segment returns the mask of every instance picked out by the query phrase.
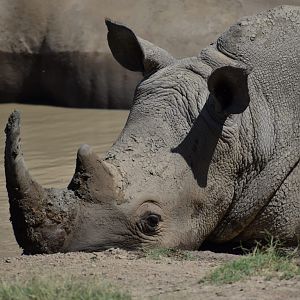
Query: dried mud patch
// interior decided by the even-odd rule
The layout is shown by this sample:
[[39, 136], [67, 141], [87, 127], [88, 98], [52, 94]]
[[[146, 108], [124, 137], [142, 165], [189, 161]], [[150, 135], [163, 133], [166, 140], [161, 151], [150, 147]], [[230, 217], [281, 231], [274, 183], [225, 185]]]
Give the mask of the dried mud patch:
[[32, 278], [42, 278], [46, 279], [51, 277], [60, 278], [73, 277], [85, 281], [96, 278], [101, 284], [112, 284], [121, 290], [129, 293], [135, 299], [255, 299], [299, 299], [300, 279], [284, 280], [273, 279], [268, 281], [262, 278], [253, 278], [246, 281], [217, 286], [209, 284], [198, 283], [200, 279], [215, 268], [231, 260], [237, 259], [238, 255], [226, 254], [218, 254], [208, 251], [195, 252], [187, 251], [153, 258], [146, 253], [136, 252], [129, 252], [117, 249], [112, 249], [104, 252], [94, 253], [74, 253], [12, 257], [0, 258], [0, 278], [6, 281], [15, 282]]

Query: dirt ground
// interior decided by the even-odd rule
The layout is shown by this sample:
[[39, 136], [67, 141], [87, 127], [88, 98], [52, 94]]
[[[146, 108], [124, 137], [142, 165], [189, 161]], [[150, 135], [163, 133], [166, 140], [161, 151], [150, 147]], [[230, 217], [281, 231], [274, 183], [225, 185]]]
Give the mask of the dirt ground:
[[67, 275], [86, 280], [92, 277], [99, 278], [99, 282], [110, 283], [124, 291], [129, 292], [134, 299], [273, 299], [300, 299], [300, 279], [284, 280], [266, 280], [262, 278], [255, 278], [242, 282], [217, 286], [198, 282], [200, 279], [214, 268], [226, 262], [237, 258], [238, 256], [230, 254], [218, 254], [208, 251], [188, 252], [189, 261], [181, 257], [166, 257], [156, 260], [139, 253], [134, 253], [116, 249], [112, 249], [99, 253], [74, 253], [47, 255], [24, 256], [0, 258], [0, 278], [10, 282], [19, 279], [34, 277], [61, 276]]

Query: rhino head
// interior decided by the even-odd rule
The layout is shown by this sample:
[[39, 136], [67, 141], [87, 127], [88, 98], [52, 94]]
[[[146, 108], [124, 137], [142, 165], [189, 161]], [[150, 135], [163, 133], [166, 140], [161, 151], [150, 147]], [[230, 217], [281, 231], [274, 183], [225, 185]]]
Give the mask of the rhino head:
[[224, 215], [233, 197], [237, 174], [240, 149], [238, 124], [240, 115], [249, 105], [247, 81], [248, 72], [245, 68], [225, 65], [215, 68], [199, 57], [177, 60], [166, 51], [138, 37], [126, 26], [107, 20], [109, 46], [114, 56], [120, 64], [132, 71], [143, 72], [144, 78], [136, 89], [134, 100], [126, 125], [118, 139], [102, 160], [88, 145], [83, 145], [78, 151], [75, 173], [67, 189], [45, 189], [32, 179], [26, 167], [20, 145], [20, 115], [16, 111], [10, 116], [6, 129], [5, 167], [11, 217], [16, 239], [26, 254], [77, 251], [94, 251], [115, 247], [130, 249], [153, 247], [168, 247], [186, 249], [196, 249], [208, 238]]

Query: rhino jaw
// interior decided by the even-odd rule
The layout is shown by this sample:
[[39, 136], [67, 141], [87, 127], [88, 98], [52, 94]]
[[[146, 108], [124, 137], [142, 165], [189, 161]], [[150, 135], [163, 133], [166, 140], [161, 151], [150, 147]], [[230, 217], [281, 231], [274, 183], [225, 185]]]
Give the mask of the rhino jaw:
[[20, 136], [20, 112], [14, 111], [10, 116], [5, 131], [6, 135], [5, 158], [5, 165], [6, 185], [9, 199], [11, 219], [16, 239], [21, 248], [23, 248], [25, 254], [64, 252], [71, 237], [78, 209], [78, 200], [73, 191], [65, 189], [61, 190], [51, 189], [45, 189], [32, 179], [26, 166], [21, 149]]

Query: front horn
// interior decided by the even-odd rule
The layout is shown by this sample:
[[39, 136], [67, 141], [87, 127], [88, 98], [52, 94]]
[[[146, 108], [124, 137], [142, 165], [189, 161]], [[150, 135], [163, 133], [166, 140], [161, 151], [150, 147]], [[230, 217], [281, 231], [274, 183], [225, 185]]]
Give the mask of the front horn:
[[72, 229], [74, 225], [78, 209], [78, 199], [72, 190], [64, 189], [45, 189], [32, 179], [26, 166], [21, 148], [20, 137], [20, 112], [14, 111], [10, 116], [5, 131], [6, 135], [5, 158], [5, 165], [6, 185], [9, 199], [11, 219], [16, 239], [21, 248], [23, 248], [25, 254], [64, 252], [71, 237]]

